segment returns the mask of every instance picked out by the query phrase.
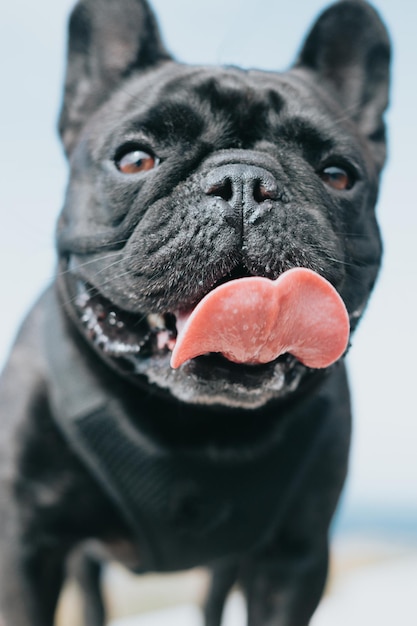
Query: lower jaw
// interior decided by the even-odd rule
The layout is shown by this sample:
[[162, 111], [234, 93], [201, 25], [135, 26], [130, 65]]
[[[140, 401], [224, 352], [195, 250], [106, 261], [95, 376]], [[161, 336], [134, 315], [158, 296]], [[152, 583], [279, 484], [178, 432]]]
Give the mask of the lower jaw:
[[[246, 409], [257, 409], [274, 400], [286, 400], [296, 392], [306, 376], [313, 375], [305, 367], [297, 362], [291, 369], [284, 362], [276, 362], [263, 366], [243, 366], [232, 364], [219, 355], [208, 355], [192, 359], [176, 370], [170, 368], [170, 354], [135, 360], [134, 369], [129, 373], [123, 372], [135, 383], [140, 384], [144, 381], [166, 394], [188, 404]], [[116, 368], [120, 368], [120, 363], [113, 363]]]

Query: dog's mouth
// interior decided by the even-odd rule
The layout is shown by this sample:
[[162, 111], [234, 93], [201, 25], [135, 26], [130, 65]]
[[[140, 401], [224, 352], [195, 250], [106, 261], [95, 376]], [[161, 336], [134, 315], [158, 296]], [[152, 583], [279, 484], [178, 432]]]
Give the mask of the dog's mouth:
[[[139, 362], [152, 356], [167, 357], [171, 360], [172, 352], [175, 347], [178, 334], [177, 323], [178, 314], [170, 313], [161, 314], [157, 313], [147, 315], [130, 313], [118, 307], [105, 297], [94, 287], [82, 279], [76, 278], [76, 294], [73, 300], [76, 312], [85, 334], [90, 343], [107, 357], [116, 361], [118, 366], [128, 373], [134, 373], [138, 368]], [[246, 369], [254, 369], [252, 365], [237, 364], [231, 362], [220, 354], [209, 353], [195, 357], [197, 368], [206, 363], [219, 368], [229, 367], [237, 372]], [[279, 356], [276, 360], [285, 366], [286, 375], [296, 365], [297, 359], [288, 353]], [[263, 369], [259, 364], [259, 369]]]
[[[294, 395], [304, 383], [319, 377], [319, 372], [342, 355], [349, 325], [346, 311], [336, 291], [327, 281], [311, 270], [296, 268], [283, 273], [276, 281], [254, 276], [224, 276], [191, 310], [144, 314], [129, 311], [111, 300], [77, 270], [77, 263], [70, 260], [63, 284], [65, 300], [72, 303], [68, 311], [93, 349], [117, 372], [139, 386], [148, 386], [188, 404], [199, 404], [235, 408], [256, 409], [273, 400], [284, 400]], [[257, 332], [254, 343], [254, 332], [245, 330], [247, 323], [257, 325], [259, 320], [268, 321], [276, 307], [271, 304], [276, 296], [285, 311], [288, 293], [290, 305], [283, 324], [279, 323], [278, 338], [265, 340], [265, 331]], [[331, 315], [326, 304], [320, 323], [310, 307], [315, 299], [308, 296], [308, 307], [299, 288], [314, 292], [315, 283], [318, 287], [315, 311], [321, 310], [323, 298], [331, 301], [336, 308], [336, 334], [326, 336]], [[241, 321], [236, 327], [233, 308], [222, 306], [229, 301], [228, 296], [237, 304], [240, 297], [253, 289], [252, 296], [259, 296], [265, 286], [266, 292], [252, 311], [243, 305]], [[281, 326], [300, 339], [299, 346], [285, 347]], [[314, 332], [300, 331], [303, 324], [313, 322]], [[342, 341], [335, 354], [333, 340], [342, 334]], [[262, 350], [253, 352], [252, 343], [260, 345]], [[270, 352], [271, 344], [276, 350], [277, 340], [281, 349]], [[245, 301], [251, 303], [253, 299], [244, 297]], [[233, 339], [228, 338], [232, 329]]]
[[[178, 371], [169, 367], [178, 334], [176, 314], [168, 312], [164, 314], [134, 314], [121, 309], [104, 296], [92, 285], [78, 276], [72, 274], [71, 283], [72, 300], [79, 324], [89, 343], [121, 373], [130, 377], [135, 375], [144, 376], [161, 387], [169, 387], [174, 395], [191, 402], [216, 403], [253, 407], [263, 404], [263, 387], [270, 381], [279, 396], [285, 389], [285, 394], [295, 390], [307, 369], [293, 355], [286, 353], [279, 356], [272, 363], [253, 365], [233, 363], [221, 354], [210, 352], [188, 360]], [[227, 403], [221, 391], [218, 398], [212, 391], [218, 387], [227, 389]], [[192, 398], [187, 395], [195, 384], [199, 390]], [[211, 392], [206, 396], [207, 388]]]
[[[120, 308], [105, 297], [93, 286], [76, 274], [71, 278], [74, 309], [85, 334], [90, 343], [119, 369], [128, 374], [149, 375], [149, 364], [173, 373], [167, 375], [178, 381], [175, 369], [180, 368], [180, 378], [183, 374], [214, 384], [220, 380], [254, 390], [261, 379], [275, 378], [279, 374], [281, 387], [289, 392], [307, 369], [324, 368], [336, 361], [345, 351], [349, 334], [349, 322], [346, 310], [336, 290], [323, 278], [314, 272], [303, 268], [295, 268], [286, 272], [275, 281], [258, 277], [243, 277], [224, 280], [204, 297], [192, 311], [143, 314], [134, 314]], [[277, 311], [281, 312], [276, 322]]]

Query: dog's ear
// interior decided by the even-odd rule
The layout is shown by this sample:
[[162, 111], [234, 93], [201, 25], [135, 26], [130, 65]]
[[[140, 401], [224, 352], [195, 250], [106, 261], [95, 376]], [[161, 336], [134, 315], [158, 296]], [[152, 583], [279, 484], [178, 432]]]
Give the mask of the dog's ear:
[[59, 129], [66, 153], [71, 153], [80, 131], [90, 116], [111, 94], [121, 81], [136, 71], [140, 71], [170, 58], [161, 41], [156, 21], [153, 14], [145, 0], [80, 0], [73, 10], [69, 23], [68, 58], [63, 104], [59, 121]]
[[377, 166], [381, 168], [385, 159], [385, 128], [383, 114], [388, 104], [389, 82], [390, 48], [389, 38], [385, 27], [377, 13], [368, 3], [362, 0], [343, 0], [333, 5], [324, 12], [313, 27], [305, 42], [295, 67], [304, 68], [315, 73], [319, 82], [327, 84], [332, 88], [347, 114], [357, 123], [361, 131], [369, 140]]

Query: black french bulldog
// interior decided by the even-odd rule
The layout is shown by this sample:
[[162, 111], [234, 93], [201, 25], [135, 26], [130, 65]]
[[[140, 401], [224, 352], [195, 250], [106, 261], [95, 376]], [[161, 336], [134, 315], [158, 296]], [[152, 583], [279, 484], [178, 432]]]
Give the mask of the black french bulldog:
[[[236, 580], [246, 593], [249, 625], [305, 626], [318, 604], [326, 578], [328, 555], [328, 529], [346, 473], [350, 428], [350, 407], [343, 357], [325, 366], [311, 367], [289, 351], [266, 360], [227, 358], [222, 354], [202, 354], [170, 367], [181, 319], [230, 281], [241, 291], [242, 280], [277, 279], [293, 268], [306, 268], [343, 299], [352, 333], [366, 305], [380, 266], [381, 244], [374, 211], [385, 153], [384, 111], [387, 107], [390, 47], [387, 33], [375, 10], [362, 0], [339, 1], [322, 14], [309, 35], [293, 68], [283, 74], [233, 68], [189, 67], [174, 62], [161, 43], [153, 14], [145, 0], [80, 0], [72, 13], [69, 30], [69, 54], [60, 132], [72, 168], [68, 191], [56, 233], [60, 267], [54, 285], [42, 296], [24, 324], [1, 381], [0, 612], [4, 626], [51, 626], [70, 554], [79, 551], [76, 572], [85, 593], [86, 625], [101, 626], [105, 619], [99, 587], [101, 554], [116, 558], [135, 571], [171, 571], [206, 564], [214, 573], [205, 611], [206, 626], [220, 625], [223, 603]], [[223, 312], [222, 324], [234, 326]], [[210, 339], [218, 332], [209, 324]], [[262, 319], [261, 307], [253, 315]]]

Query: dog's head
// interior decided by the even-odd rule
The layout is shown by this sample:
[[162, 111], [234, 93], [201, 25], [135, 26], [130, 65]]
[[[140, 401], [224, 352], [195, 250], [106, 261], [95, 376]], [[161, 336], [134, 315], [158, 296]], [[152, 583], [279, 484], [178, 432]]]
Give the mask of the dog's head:
[[72, 170], [64, 209], [58, 224], [58, 247], [63, 271], [61, 282], [71, 315], [92, 347], [119, 373], [140, 384], [153, 385], [187, 402], [252, 407], [292, 394], [313, 372], [289, 353], [262, 365], [236, 364], [213, 354], [193, 358], [174, 370], [170, 365], [170, 351], [175, 343], [177, 319], [218, 286], [232, 279], [252, 276], [276, 279], [286, 270], [297, 267], [309, 268], [329, 281], [344, 299], [352, 332], [366, 304], [379, 269], [381, 246], [374, 210], [385, 153], [384, 113], [388, 93], [389, 40], [379, 17], [365, 1], [351, 0], [340, 1], [324, 12], [311, 31], [294, 66], [286, 73], [182, 65], [174, 62], [161, 43], [154, 18], [145, 0], [80, 0], [70, 20], [69, 57], [60, 129]]

